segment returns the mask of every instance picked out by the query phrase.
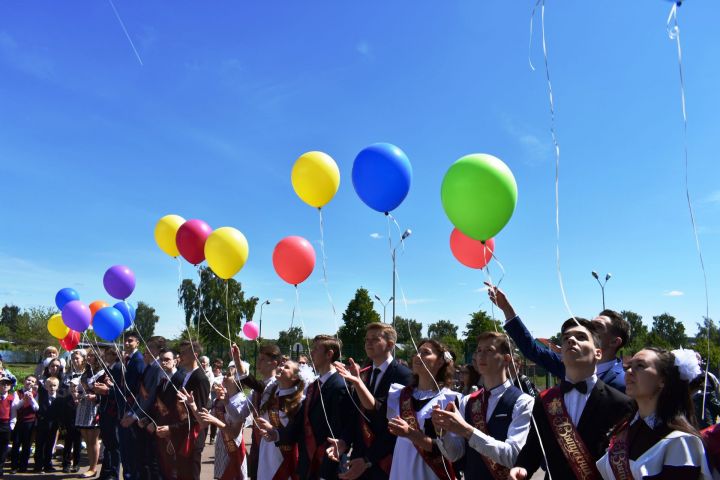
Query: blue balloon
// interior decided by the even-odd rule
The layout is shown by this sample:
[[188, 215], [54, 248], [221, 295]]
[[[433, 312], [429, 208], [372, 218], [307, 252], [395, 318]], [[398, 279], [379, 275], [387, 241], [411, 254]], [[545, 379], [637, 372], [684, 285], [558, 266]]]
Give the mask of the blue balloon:
[[124, 329], [129, 328], [132, 324], [135, 318], [135, 309], [130, 303], [124, 302], [118, 302], [113, 306], [122, 314], [124, 321]]
[[93, 329], [96, 335], [106, 341], [113, 342], [123, 330], [124, 322], [123, 315], [119, 310], [113, 307], [105, 307], [96, 312], [93, 321]]
[[392, 211], [401, 204], [409, 192], [412, 176], [412, 167], [406, 154], [397, 146], [387, 143], [376, 143], [365, 148], [355, 158], [352, 171], [352, 178], [354, 189], [363, 202], [373, 209], [380, 212], [385, 213]]
[[77, 291], [71, 288], [63, 288], [57, 292], [55, 299], [56, 305], [61, 312], [65, 305], [71, 301], [79, 300], [80, 297]]

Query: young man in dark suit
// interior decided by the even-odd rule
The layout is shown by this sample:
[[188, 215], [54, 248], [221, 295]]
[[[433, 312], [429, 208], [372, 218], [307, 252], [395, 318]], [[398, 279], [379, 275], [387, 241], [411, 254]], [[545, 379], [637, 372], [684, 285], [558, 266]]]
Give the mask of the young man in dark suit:
[[123, 393], [126, 400], [125, 408], [121, 413], [121, 422], [119, 430], [120, 446], [124, 480], [140, 480], [136, 451], [137, 440], [137, 431], [132, 428], [132, 421], [133, 410], [141, 398], [140, 393], [143, 373], [145, 366], [143, 354], [138, 349], [140, 342], [139, 333], [132, 331], [124, 334], [123, 384]]
[[547, 456], [546, 473], [548, 469], [552, 478], [567, 479], [571, 478], [600, 479], [595, 463], [604, 455], [608, 445], [608, 434], [618, 421], [630, 414], [634, 405], [629, 397], [604, 383], [595, 373], [597, 363], [602, 356], [595, 324], [583, 318], [571, 318], [562, 325], [562, 357], [565, 368], [565, 378], [560, 385], [543, 391], [536, 400], [533, 410], [533, 417], [537, 426], [531, 430], [526, 444], [520, 452], [514, 468], [510, 470], [510, 479], [522, 480], [530, 477], [544, 462], [540, 441]]
[[356, 412], [349, 400], [348, 391], [344, 381], [332, 364], [340, 358], [340, 341], [333, 336], [319, 335], [313, 339], [311, 354], [314, 366], [319, 377], [307, 388], [306, 397], [296, 415], [286, 428], [279, 429], [279, 444], [284, 445], [299, 444], [298, 474], [301, 479], [315, 480], [319, 479], [334, 480], [338, 478], [338, 464], [329, 458], [326, 451], [329, 446], [328, 439], [332, 437], [346, 438], [350, 435], [347, 431], [356, 420], [355, 416]]
[[337, 361], [335, 365], [339, 374], [353, 385], [355, 405], [350, 408], [361, 408], [362, 415], [355, 414], [357, 422], [349, 432], [348, 438], [332, 439], [328, 454], [336, 461], [352, 444], [352, 452], [347, 471], [337, 477], [350, 480], [358, 478], [377, 480], [384, 480], [388, 478], [392, 461], [391, 457], [397, 437], [391, 434], [388, 429], [387, 410], [387, 397], [391, 383], [396, 383], [408, 386], [412, 381], [412, 371], [399, 363], [392, 355], [397, 339], [397, 333], [391, 325], [377, 322], [366, 325], [365, 350], [370, 364], [362, 370], [350, 358], [350, 367], [346, 368]]
[[[202, 450], [204, 446], [207, 429], [197, 422], [194, 415], [189, 414], [182, 403], [176, 406], [180, 418], [178, 422], [165, 426], [158, 426], [156, 435], [161, 439], [172, 438], [173, 443], [176, 447], [177, 472], [179, 480], [200, 480]], [[202, 348], [198, 342], [186, 340], [180, 343], [179, 361], [185, 372], [182, 386], [193, 398], [198, 410], [209, 409], [210, 382], [203, 370], [199, 366], [197, 356], [202, 354]]]
[[58, 379], [54, 377], [50, 377], [45, 380], [44, 387], [39, 390], [39, 407], [37, 415], [37, 425], [35, 463], [34, 472], [37, 473], [44, 470], [48, 474], [56, 471], [52, 464], [52, 453], [60, 421], [62, 406], [62, 401], [58, 393], [60, 385]]
[[[619, 350], [628, 342], [630, 327], [619, 312], [607, 309], [592, 320], [600, 341], [598, 346], [603, 354], [596, 367], [597, 376], [606, 384], [624, 393], [625, 389], [625, 378], [621, 359], [617, 357]], [[524, 356], [541, 366], [557, 377], [564, 378], [565, 374], [565, 367], [560, 356], [556, 353], [549, 349], [538, 345], [533, 337], [514, 310], [504, 292], [486, 282], [491, 300], [503, 311], [506, 319], [504, 327], [507, 333], [517, 346]]]
[[118, 430], [119, 414], [125, 409], [125, 399], [123, 395], [121, 384], [123, 376], [121, 362], [114, 347], [112, 346], [106, 349], [103, 356], [106, 369], [105, 373], [93, 384], [93, 390], [99, 397], [98, 413], [99, 417], [100, 437], [104, 446], [103, 460], [99, 480], [118, 480], [120, 473], [120, 447]]

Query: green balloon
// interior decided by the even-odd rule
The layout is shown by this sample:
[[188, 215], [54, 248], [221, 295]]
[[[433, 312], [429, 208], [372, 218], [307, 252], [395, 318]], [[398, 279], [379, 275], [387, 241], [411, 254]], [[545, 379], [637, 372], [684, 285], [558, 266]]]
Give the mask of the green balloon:
[[449, 169], [444, 177], [441, 189], [441, 200], [446, 214], [455, 227], [468, 236], [476, 240], [485, 241], [493, 237], [502, 230], [513, 214], [517, 200], [517, 184], [509, 167], [499, 159], [489, 154], [471, 154], [458, 159]]

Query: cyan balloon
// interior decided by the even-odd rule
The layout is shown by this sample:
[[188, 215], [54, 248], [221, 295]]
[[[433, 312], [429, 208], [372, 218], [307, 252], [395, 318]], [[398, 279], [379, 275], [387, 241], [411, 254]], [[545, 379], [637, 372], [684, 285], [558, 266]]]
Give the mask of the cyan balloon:
[[128, 329], [132, 324], [135, 318], [136, 313], [134, 307], [130, 303], [124, 302], [118, 302], [113, 306], [122, 314], [124, 321], [124, 325], [123, 329]]
[[365, 148], [355, 158], [352, 171], [352, 178], [354, 189], [363, 202], [376, 211], [387, 213], [398, 207], [406, 197], [409, 191], [412, 178], [412, 167], [406, 154], [397, 146], [387, 143], [376, 143]]
[[104, 340], [110, 342], [114, 341], [120, 334], [123, 331], [124, 321], [122, 313], [117, 309], [113, 307], [106, 307], [99, 310], [95, 315], [93, 323], [93, 327], [95, 334]]

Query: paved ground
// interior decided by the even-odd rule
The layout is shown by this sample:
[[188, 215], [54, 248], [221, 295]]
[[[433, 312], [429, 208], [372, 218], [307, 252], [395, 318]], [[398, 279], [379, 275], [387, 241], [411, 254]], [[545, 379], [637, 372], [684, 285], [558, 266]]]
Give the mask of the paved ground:
[[[87, 464], [84, 457], [81, 466], [80, 472], [76, 474], [69, 474], [61, 473], [61, 463], [55, 459], [53, 464], [59, 471], [58, 473], [46, 474], [24, 474], [8, 475], [6, 469], [6, 474], [4, 478], [20, 480], [21, 479], [70, 479], [79, 478], [80, 474], [87, 470]], [[201, 480], [213, 480], [214, 445], [206, 445], [203, 451]], [[249, 450], [251, 447], [250, 429], [246, 429], [245, 434], [245, 440]], [[542, 480], [544, 475], [542, 471], [538, 471], [530, 480]], [[31, 460], [31, 468], [32, 466], [32, 458]]]

